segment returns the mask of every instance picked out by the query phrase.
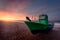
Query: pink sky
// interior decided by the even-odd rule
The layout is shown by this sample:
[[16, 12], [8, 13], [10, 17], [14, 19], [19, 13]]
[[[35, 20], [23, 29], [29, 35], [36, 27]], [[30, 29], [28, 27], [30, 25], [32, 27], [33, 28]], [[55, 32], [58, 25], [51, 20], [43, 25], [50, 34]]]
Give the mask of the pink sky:
[[23, 13], [19, 14], [18, 15], [15, 11], [15, 13], [13, 12], [1, 11], [0, 11], [0, 20], [27, 20], [24, 18], [28, 15], [26, 14], [21, 14]]

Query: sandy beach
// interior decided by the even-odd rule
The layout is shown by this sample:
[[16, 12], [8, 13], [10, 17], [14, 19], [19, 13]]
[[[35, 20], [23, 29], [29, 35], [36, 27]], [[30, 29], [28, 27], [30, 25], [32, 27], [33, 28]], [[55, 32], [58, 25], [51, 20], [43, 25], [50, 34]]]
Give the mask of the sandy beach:
[[[0, 40], [60, 40], [60, 27], [59, 29], [60, 26], [57, 27], [57, 26], [53, 28], [53, 30], [51, 32], [47, 33], [42, 33], [32, 34], [29, 29], [27, 25], [25, 23], [17, 22], [6, 22], [0, 21]], [[55, 29], [56, 29], [56, 30], [55, 31]]]

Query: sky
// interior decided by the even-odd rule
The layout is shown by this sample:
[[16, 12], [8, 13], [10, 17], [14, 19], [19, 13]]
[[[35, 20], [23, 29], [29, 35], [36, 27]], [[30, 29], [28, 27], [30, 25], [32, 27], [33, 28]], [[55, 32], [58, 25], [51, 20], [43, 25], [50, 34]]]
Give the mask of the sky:
[[37, 17], [41, 14], [47, 14], [50, 21], [57, 20], [55, 21], [59, 21], [60, 19], [60, 0], [0, 0], [0, 19], [4, 20], [2, 19], [7, 20], [5, 19], [10, 20], [14, 20], [12, 19], [19, 20], [26, 20], [25, 17], [27, 16], [32, 17], [32, 16], [36, 18], [39, 18]]

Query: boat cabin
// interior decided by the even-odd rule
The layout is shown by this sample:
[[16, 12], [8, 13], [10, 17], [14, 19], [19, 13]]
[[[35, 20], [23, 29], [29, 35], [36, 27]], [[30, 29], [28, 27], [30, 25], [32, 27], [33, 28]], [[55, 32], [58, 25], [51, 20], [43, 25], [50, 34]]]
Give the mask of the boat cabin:
[[48, 15], [44, 14], [40, 15], [39, 16], [38, 22], [41, 24], [45, 24], [48, 25]]

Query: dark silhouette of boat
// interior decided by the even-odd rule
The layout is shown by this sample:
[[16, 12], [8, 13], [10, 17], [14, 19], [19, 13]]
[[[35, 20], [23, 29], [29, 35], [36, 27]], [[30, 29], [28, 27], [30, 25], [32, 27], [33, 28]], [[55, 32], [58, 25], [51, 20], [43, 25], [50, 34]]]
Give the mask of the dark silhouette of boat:
[[32, 22], [29, 17], [26, 17], [27, 20], [29, 20], [29, 21], [25, 21], [25, 22], [30, 30], [33, 34], [40, 32], [47, 32], [51, 30], [52, 30], [53, 26], [54, 25], [49, 24], [48, 21], [48, 15], [44, 14], [43, 15], [39, 15], [39, 19], [38, 20], [40, 21], [36, 22]]

